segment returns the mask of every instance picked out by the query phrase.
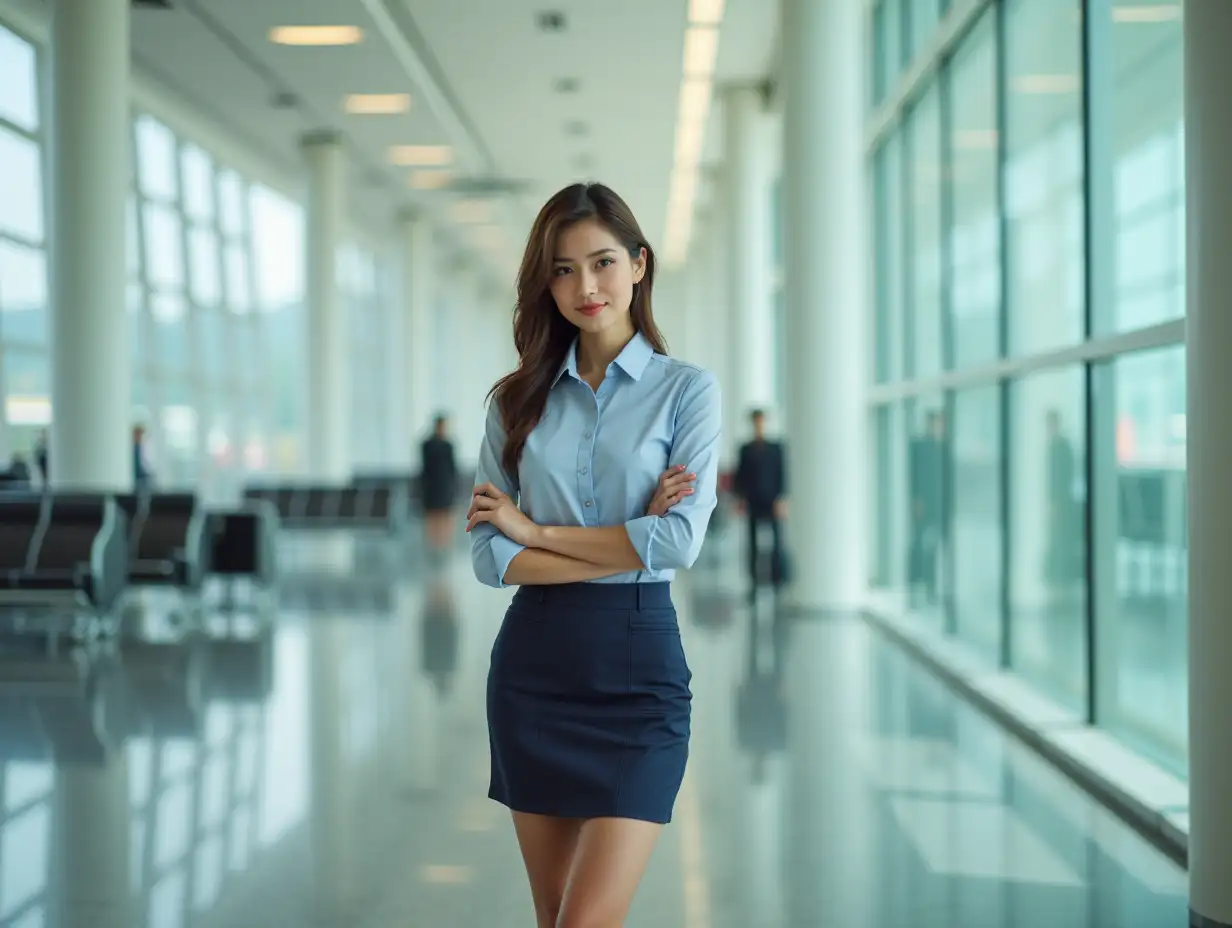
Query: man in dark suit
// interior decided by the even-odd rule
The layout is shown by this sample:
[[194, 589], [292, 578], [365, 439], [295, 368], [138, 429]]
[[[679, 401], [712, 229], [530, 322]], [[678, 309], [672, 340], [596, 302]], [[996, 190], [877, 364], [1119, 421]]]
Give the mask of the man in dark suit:
[[782, 539], [782, 522], [786, 513], [785, 495], [787, 490], [785, 452], [781, 443], [768, 440], [765, 435], [766, 417], [762, 410], [754, 410], [750, 416], [755, 437], [740, 449], [737, 468], [734, 477], [734, 491], [748, 518], [749, 531], [748, 544], [749, 566], [753, 592], [757, 589], [761, 575], [759, 568], [760, 554], [759, 534], [762, 526], [768, 526], [772, 536], [770, 580], [777, 587], [786, 580], [786, 556]]

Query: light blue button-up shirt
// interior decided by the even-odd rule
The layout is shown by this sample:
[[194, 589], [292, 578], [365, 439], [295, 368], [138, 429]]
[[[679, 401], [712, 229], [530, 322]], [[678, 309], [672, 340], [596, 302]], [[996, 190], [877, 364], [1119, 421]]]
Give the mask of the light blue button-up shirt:
[[[541, 418], [525, 444], [516, 481], [500, 465], [506, 437], [496, 402], [489, 406], [476, 483], [490, 482], [519, 502], [521, 510], [538, 524], [592, 527], [624, 525], [646, 569], [612, 576], [593, 582], [618, 583], [667, 581], [696, 560], [717, 498], [717, 478], [721, 424], [721, 395], [716, 377], [697, 366], [657, 353], [639, 332], [610, 365], [597, 392], [577, 375], [576, 340], [556, 377]], [[472, 560], [477, 579], [490, 586], [503, 587], [508, 565], [524, 548], [484, 522], [472, 530]], [[678, 464], [697, 474], [693, 495], [684, 498], [664, 516], [644, 515], [662, 473]]]

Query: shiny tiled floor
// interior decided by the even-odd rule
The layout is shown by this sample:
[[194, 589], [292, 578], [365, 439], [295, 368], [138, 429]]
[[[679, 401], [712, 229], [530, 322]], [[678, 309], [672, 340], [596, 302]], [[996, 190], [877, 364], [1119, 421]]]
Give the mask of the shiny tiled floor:
[[[488, 764], [482, 693], [487, 654], [507, 596], [473, 583], [465, 556], [430, 571], [407, 568], [402, 553], [340, 539], [294, 546], [287, 569], [303, 578], [273, 612], [272, 628], [211, 618], [207, 640], [180, 640], [155, 603], [139, 636], [114, 653], [58, 656], [7, 640], [0, 654], [0, 928], [180, 928], [533, 926], [529, 897], [507, 816], [485, 797]], [[856, 620], [777, 620], [764, 602], [754, 615], [711, 574], [699, 570], [676, 589], [695, 683], [692, 759], [673, 825], [665, 831], [628, 924], [648, 928], [737, 928], [1004, 926], [1163, 928], [1185, 925], [1185, 874]]]

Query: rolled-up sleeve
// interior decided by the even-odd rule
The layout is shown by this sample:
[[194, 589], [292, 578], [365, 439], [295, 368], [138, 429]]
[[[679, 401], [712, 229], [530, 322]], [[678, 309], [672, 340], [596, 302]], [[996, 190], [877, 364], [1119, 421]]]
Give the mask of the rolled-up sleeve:
[[[510, 563], [525, 547], [509, 539], [489, 523], [479, 523], [472, 531], [472, 563], [476, 578], [485, 585], [497, 588], [507, 588], [504, 578]], [[493, 400], [489, 404], [484, 435], [476, 473], [476, 484], [490, 483], [516, 499], [518, 495], [518, 482], [509, 476], [500, 463], [505, 443], [505, 433], [497, 402]]]
[[634, 548], [648, 570], [684, 569], [692, 566], [700, 552], [710, 518], [717, 504], [717, 487], [721, 433], [721, 392], [716, 378], [709, 371], [699, 371], [685, 388], [676, 412], [669, 465], [683, 465], [697, 475], [693, 495], [684, 498], [662, 516], [644, 516], [627, 522], [625, 526]]

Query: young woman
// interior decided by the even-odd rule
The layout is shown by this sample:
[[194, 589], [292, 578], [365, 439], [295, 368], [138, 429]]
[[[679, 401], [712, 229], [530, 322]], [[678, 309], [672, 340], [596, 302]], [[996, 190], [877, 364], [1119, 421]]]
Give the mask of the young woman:
[[493, 388], [475, 490], [468, 513], [476, 576], [491, 587], [519, 586], [493, 648], [487, 698], [491, 753], [490, 797], [511, 808], [540, 927], [621, 926], [663, 824], [668, 823], [686, 764], [690, 726], [690, 678], [668, 585], [676, 570], [694, 563], [714, 507], [721, 419], [719, 386], [712, 374], [669, 357], [650, 310], [655, 258], [630, 209], [611, 189], [595, 184], [569, 186], [550, 199], [534, 223], [519, 274], [513, 327], [519, 366]]

